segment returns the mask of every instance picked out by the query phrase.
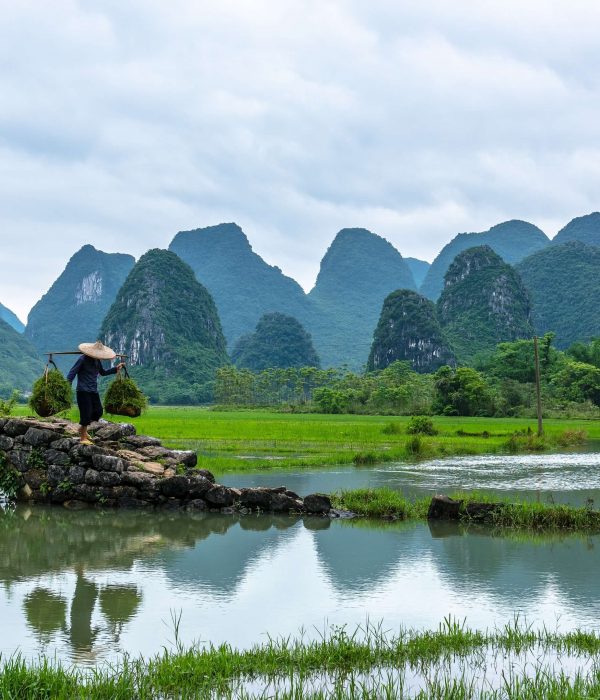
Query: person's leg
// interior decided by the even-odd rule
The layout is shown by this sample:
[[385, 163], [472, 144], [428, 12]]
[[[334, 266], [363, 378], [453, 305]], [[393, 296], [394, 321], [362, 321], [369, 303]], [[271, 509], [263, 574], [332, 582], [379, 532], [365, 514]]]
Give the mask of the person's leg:
[[88, 427], [92, 419], [92, 404], [90, 392], [77, 391], [77, 399], [80, 415], [80, 426], [79, 433], [81, 442], [90, 442], [88, 431]]
[[91, 414], [92, 422], [98, 421], [103, 414], [103, 407], [98, 393], [93, 393], [95, 394], [91, 394]]

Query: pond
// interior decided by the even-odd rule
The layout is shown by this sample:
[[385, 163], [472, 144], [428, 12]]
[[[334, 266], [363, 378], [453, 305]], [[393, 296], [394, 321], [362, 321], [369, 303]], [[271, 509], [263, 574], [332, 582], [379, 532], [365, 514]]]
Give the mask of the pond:
[[272, 636], [304, 634], [313, 638], [331, 625], [358, 625], [382, 620], [386, 630], [435, 628], [448, 614], [481, 629], [504, 624], [518, 615], [535, 625], [566, 630], [583, 627], [600, 631], [600, 600], [597, 595], [600, 537], [571, 536], [559, 537], [501, 536], [486, 529], [421, 523], [391, 524], [280, 516], [237, 516], [129, 511], [68, 511], [62, 508], [20, 507], [12, 511], [0, 511], [0, 653], [4, 656], [20, 651], [27, 659], [43, 654], [83, 665], [117, 659], [124, 653], [150, 655], [173, 644], [175, 621], [179, 619], [179, 638], [185, 645], [195, 642], [228, 643], [243, 648]]
[[331, 493], [341, 489], [353, 489], [365, 487], [389, 487], [413, 497], [438, 493], [449, 494], [457, 490], [482, 491], [506, 497], [583, 506], [590, 503], [596, 508], [600, 508], [600, 452], [571, 452], [563, 454], [490, 455], [467, 456], [428, 460], [412, 463], [402, 462], [373, 466], [325, 468], [290, 471], [281, 470], [252, 473], [227, 474], [219, 480], [226, 485], [239, 487], [284, 485], [302, 495], [315, 492]]

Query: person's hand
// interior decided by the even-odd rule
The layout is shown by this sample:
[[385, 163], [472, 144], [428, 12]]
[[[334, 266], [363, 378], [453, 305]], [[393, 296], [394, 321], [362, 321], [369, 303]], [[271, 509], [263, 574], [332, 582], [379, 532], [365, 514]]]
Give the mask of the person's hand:
[[126, 363], [122, 362], [117, 365], [117, 370], [121, 370], [121, 369], [125, 368], [125, 364]]

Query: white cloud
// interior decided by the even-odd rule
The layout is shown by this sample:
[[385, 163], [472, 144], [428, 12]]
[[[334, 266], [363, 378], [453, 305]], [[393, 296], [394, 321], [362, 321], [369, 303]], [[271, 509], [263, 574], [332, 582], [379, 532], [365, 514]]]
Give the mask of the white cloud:
[[404, 254], [431, 259], [457, 231], [482, 230], [506, 218], [526, 218], [553, 234], [572, 217], [597, 209], [600, 186], [600, 79], [597, 34], [600, 5], [585, 0], [460, 2], [433, 0], [416, 3], [311, 0], [191, 2], [56, 0], [52, 3], [0, 0], [0, 263], [0, 301], [24, 315], [55, 278], [74, 251], [86, 243], [138, 255], [151, 246], [166, 247], [177, 230], [235, 220], [245, 229], [256, 251], [310, 288], [320, 259], [339, 228], [362, 225], [389, 238]]

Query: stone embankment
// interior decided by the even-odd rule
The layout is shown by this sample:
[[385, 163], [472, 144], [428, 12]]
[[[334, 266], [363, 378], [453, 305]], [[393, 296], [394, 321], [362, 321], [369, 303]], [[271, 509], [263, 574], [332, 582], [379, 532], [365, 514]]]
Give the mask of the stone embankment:
[[78, 426], [66, 420], [56, 418], [42, 421], [29, 418], [0, 418], [0, 469], [10, 469], [18, 484], [18, 500], [39, 503], [61, 504], [74, 508], [92, 505], [104, 507], [185, 509], [196, 511], [302, 513], [336, 515], [327, 496], [315, 494], [303, 498], [285, 488], [233, 488], [218, 484], [210, 471], [198, 467], [196, 452], [166, 449], [157, 438], [137, 434], [134, 425], [102, 422], [91, 426], [95, 444], [82, 446], [78, 438]]

